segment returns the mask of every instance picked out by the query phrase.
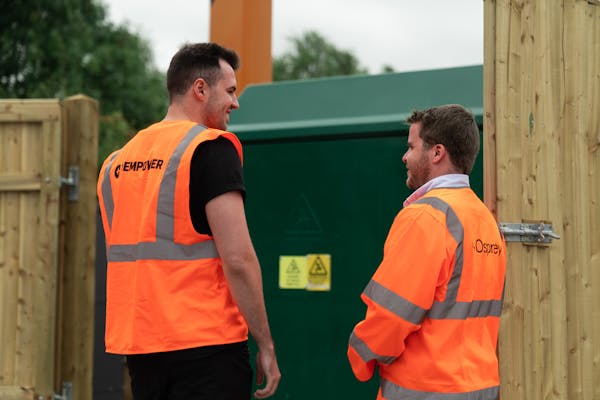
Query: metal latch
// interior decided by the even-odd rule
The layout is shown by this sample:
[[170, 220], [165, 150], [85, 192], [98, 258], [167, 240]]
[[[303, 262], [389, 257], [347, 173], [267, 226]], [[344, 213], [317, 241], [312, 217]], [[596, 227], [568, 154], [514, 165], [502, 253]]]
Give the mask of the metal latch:
[[60, 176], [60, 182], [61, 188], [63, 185], [69, 187], [68, 192], [68, 200], [74, 202], [79, 201], [79, 166], [75, 165], [71, 165], [68, 169], [68, 174], [67, 178]]
[[59, 395], [57, 394], [53, 394], [52, 399], [53, 400], [72, 400], [72, 383], [70, 382], [64, 382], [62, 383], [61, 394]]
[[542, 243], [551, 243], [553, 239], [560, 239], [560, 235], [552, 231], [552, 224], [538, 222], [536, 223], [500, 223], [499, 227], [507, 242]]

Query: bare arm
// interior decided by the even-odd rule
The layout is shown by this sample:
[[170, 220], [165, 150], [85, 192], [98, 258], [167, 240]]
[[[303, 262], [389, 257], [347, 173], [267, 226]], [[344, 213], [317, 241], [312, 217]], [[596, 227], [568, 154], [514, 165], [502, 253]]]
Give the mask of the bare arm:
[[206, 214], [215, 242], [218, 251], [223, 263], [224, 273], [229, 285], [233, 297], [248, 325], [250, 331], [258, 347], [259, 352], [257, 356], [257, 383], [262, 385], [262, 380], [266, 375], [266, 384], [264, 388], [258, 390], [253, 394], [257, 398], [265, 398], [271, 396], [277, 388], [281, 376], [276, 359], [273, 340], [270, 332], [263, 295], [262, 278], [259, 263], [251, 241], [246, 221], [242, 196], [238, 191], [231, 191], [215, 197], [206, 204]]

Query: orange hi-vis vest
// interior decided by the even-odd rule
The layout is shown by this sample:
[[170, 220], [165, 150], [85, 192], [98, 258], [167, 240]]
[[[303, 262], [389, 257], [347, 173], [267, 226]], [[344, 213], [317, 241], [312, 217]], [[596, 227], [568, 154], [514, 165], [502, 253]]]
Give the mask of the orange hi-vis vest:
[[191, 160], [195, 149], [204, 141], [225, 137], [233, 143], [242, 161], [242, 146], [234, 134], [198, 125], [190, 121], [163, 121], [142, 130], [121, 149], [110, 155], [102, 166], [97, 187], [107, 252], [107, 286], [105, 343], [107, 352], [118, 354], [136, 354], [162, 352], [248, 340], [247, 325], [232, 297], [213, 238], [196, 232], [191, 221], [189, 190]]
[[349, 339], [348, 357], [355, 376], [362, 381], [370, 379], [378, 365], [380, 378], [378, 399], [401, 400], [486, 400], [497, 399], [499, 394], [499, 375], [496, 349], [503, 295], [506, 263], [506, 246], [495, 219], [469, 187], [432, 189], [419, 199], [402, 210], [395, 219], [384, 245], [384, 258], [360, 297], [367, 306], [366, 318], [356, 325]]

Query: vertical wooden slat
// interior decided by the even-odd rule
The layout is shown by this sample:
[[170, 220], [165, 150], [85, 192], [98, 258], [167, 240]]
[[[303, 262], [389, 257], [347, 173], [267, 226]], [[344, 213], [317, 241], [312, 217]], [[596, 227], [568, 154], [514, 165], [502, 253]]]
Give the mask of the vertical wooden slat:
[[[560, 194], [562, 190], [559, 140], [561, 115], [561, 105], [564, 101], [561, 92], [565, 77], [561, 67], [563, 55], [557, 45], [562, 39], [562, 29], [557, 29], [565, 24], [562, 8], [547, 2], [535, 1], [535, 13], [529, 16], [534, 25], [531, 41], [527, 43], [531, 50], [532, 58], [528, 61], [532, 65], [531, 88], [527, 94], [531, 102], [524, 111], [529, 113], [529, 130], [525, 138], [529, 146], [526, 155], [531, 161], [526, 172], [529, 183], [527, 190], [528, 195], [523, 217], [534, 221], [551, 221], [558, 231], [562, 225], [562, 217], [561, 212], [563, 200]], [[564, 247], [562, 242], [555, 242], [553, 245], [533, 248], [536, 257], [531, 260], [537, 271], [538, 300], [541, 305], [536, 323], [539, 328], [535, 338], [540, 350], [537, 366], [542, 372], [536, 382], [539, 389], [539, 398], [556, 399], [565, 398], [567, 392], [566, 357], [566, 295], [564, 257]], [[537, 284], [535, 278], [531, 284]]]
[[[587, 117], [587, 126], [589, 126], [587, 148], [589, 156], [588, 171], [588, 177], [590, 197], [590, 219], [592, 226], [590, 233], [591, 285], [590, 291], [593, 297], [591, 302], [592, 336], [593, 340], [592, 353], [593, 362], [590, 373], [593, 377], [591, 398], [600, 400], [600, 379], [595, 378], [600, 375], [600, 324], [600, 230], [594, 221], [600, 221], [600, 116], [596, 107], [600, 102], [600, 74], [598, 70], [600, 66], [600, 40], [588, 40], [589, 53], [586, 58], [588, 63], [592, 68], [591, 79], [588, 86], [591, 91]], [[593, 7], [590, 9], [587, 33], [593, 38], [600, 38], [600, 7]]]
[[[564, 84], [566, 77], [562, 67], [564, 56], [558, 45], [562, 40], [562, 28], [567, 22], [563, 15], [563, 9], [556, 5], [537, 1], [538, 12], [534, 16], [537, 25], [534, 45], [535, 49], [534, 63], [537, 73], [535, 91], [531, 94], [535, 102], [533, 118], [534, 130], [533, 140], [539, 159], [538, 178], [534, 189], [543, 200], [543, 207], [533, 204], [531, 217], [551, 221], [557, 231], [562, 233], [564, 200], [563, 195], [563, 170], [561, 161], [562, 105], [564, 101]], [[549, 344], [546, 350], [548, 354], [547, 374], [542, 383], [546, 389], [546, 398], [563, 399], [568, 396], [567, 353], [566, 343], [567, 329], [566, 305], [567, 297], [564, 255], [565, 243], [561, 240], [554, 243], [546, 249], [539, 247], [539, 251], [544, 253], [544, 257], [539, 260], [541, 267], [547, 270], [545, 274], [550, 280], [549, 293], [545, 293], [550, 302], [550, 307], [544, 315], [547, 329], [546, 335], [539, 338]]]
[[[30, 370], [29, 378], [38, 393], [53, 393], [54, 349], [56, 311], [57, 264], [57, 241], [59, 188], [60, 170], [60, 125], [58, 120], [42, 122], [39, 137], [35, 138], [39, 153], [27, 154], [27, 162], [37, 162], [42, 183], [40, 192], [25, 193], [19, 194], [25, 206], [21, 208], [21, 225], [24, 234], [21, 241], [22, 265], [22, 292], [21, 299], [24, 311], [20, 314], [23, 340], [23, 352], [28, 355], [26, 362], [21, 369], [24, 373]], [[34, 242], [29, 238], [35, 238]]]
[[[495, 75], [496, 71], [495, 64], [490, 62], [484, 65], [483, 71], [484, 77], [483, 94], [484, 110], [488, 110], [484, 113], [483, 126], [483, 167], [484, 201], [486, 205], [495, 216], [497, 215], [496, 204], [497, 199], [496, 154], [496, 113], [491, 110], [496, 110], [496, 84]], [[484, 7], [484, 24], [487, 28], [484, 32], [484, 58], [490, 60], [494, 60], [496, 51], [496, 23], [495, 6], [491, 6], [489, 0]]]
[[[42, 178], [42, 187], [40, 193], [39, 210], [40, 220], [46, 223], [40, 223], [40, 238], [35, 247], [40, 269], [34, 298], [37, 304], [45, 304], [48, 310], [45, 317], [36, 317], [37, 322], [45, 325], [37, 329], [35, 334], [44, 336], [46, 340], [38, 340], [40, 347], [36, 362], [43, 361], [42, 365], [46, 366], [50, 371], [54, 371], [56, 319], [57, 267], [58, 253], [58, 242], [60, 171], [61, 125], [60, 119], [43, 122], [42, 143], [43, 169]], [[46, 393], [46, 389], [55, 390], [54, 383], [54, 376], [40, 370], [38, 364], [39, 375], [37, 380], [40, 390], [44, 388], [42, 393]], [[43, 381], [43, 386], [39, 383]]]
[[[37, 264], [32, 257], [33, 252], [26, 251], [25, 244], [31, 243], [27, 238], [38, 239], [35, 233], [39, 226], [31, 226], [37, 223], [27, 218], [29, 216], [36, 216], [38, 207], [31, 208], [31, 202], [27, 193], [20, 192], [17, 197], [19, 204], [15, 228], [15, 232], [18, 239], [18, 279], [17, 322], [18, 332], [15, 365], [18, 380], [32, 386], [37, 386], [33, 357], [38, 348], [33, 331], [37, 324], [33, 321], [34, 313], [45, 314], [42, 310], [35, 306], [33, 285], [37, 280], [34, 276], [40, 272]], [[41, 143], [41, 125], [35, 124], [22, 124], [19, 136], [18, 172], [29, 172], [31, 168], [31, 161], [39, 162], [42, 157], [40, 146], [31, 147], [32, 143]], [[37, 192], [32, 195], [41, 202], [39, 193]], [[39, 165], [37, 171], [39, 177], [43, 168]]]
[[[488, 11], [485, 15], [495, 17], [495, 28], [494, 37], [496, 42], [494, 58], [490, 60], [486, 58], [483, 68], [490, 68], [489, 64], [493, 64], [495, 85], [495, 108], [489, 111], [495, 115], [496, 130], [496, 152], [497, 216], [500, 221], [518, 221], [520, 213], [520, 201], [511, 209], [499, 208], [504, 204], [523, 192], [520, 176], [515, 180], [513, 173], [521, 170], [520, 142], [517, 125], [513, 117], [514, 111], [510, 108], [515, 103], [506, 95], [508, 90], [516, 90], [515, 85], [514, 70], [511, 63], [515, 40], [510, 28], [516, 21], [510, 1], [500, 1], [485, 2], [485, 8], [494, 8], [494, 12]], [[509, 244], [507, 261], [508, 265], [505, 290], [505, 299], [499, 345], [500, 371], [502, 382], [502, 398], [523, 399], [530, 395], [530, 381], [527, 377], [527, 371], [531, 371], [529, 359], [517, 356], [526, 354], [531, 345], [530, 336], [525, 334], [525, 325], [530, 312], [528, 305], [526, 276], [516, 255]], [[487, 19], [485, 26], [487, 31], [492, 23]]]
[[[17, 220], [19, 203], [18, 194], [0, 191], [0, 318], [2, 322], [0, 329], [0, 385], [7, 385], [13, 383], [15, 376], [15, 362], [17, 346], [17, 318], [16, 309], [17, 289], [19, 280], [18, 267], [18, 259], [19, 237], [17, 233], [18, 225]], [[18, 171], [20, 151], [16, 151], [19, 146], [18, 125], [13, 123], [5, 123], [0, 136], [0, 147], [3, 151], [3, 155], [0, 159], [0, 171], [7, 173]]]
[[[572, 157], [579, 157], [577, 146], [578, 140], [577, 136], [581, 134], [574, 124], [576, 116], [571, 115], [577, 102], [577, 85], [573, 82], [565, 82], [565, 105], [563, 126], [567, 130], [562, 138], [563, 146], [563, 163], [567, 168], [565, 172], [565, 203], [571, 204], [573, 208], [564, 211], [564, 221], [563, 225], [565, 240], [572, 244], [566, 248], [566, 258], [569, 263], [567, 270], [567, 290], [572, 293], [577, 290], [581, 269], [577, 252], [582, 251], [584, 241], [579, 232], [581, 225], [576, 219], [583, 210], [576, 210], [577, 204], [572, 203], [577, 195], [572, 192], [577, 189], [580, 184], [577, 175], [581, 169], [579, 160]], [[582, 399], [582, 371], [580, 363], [582, 349], [579, 345], [579, 340], [581, 333], [581, 313], [577, 308], [578, 300], [573, 298], [568, 300], [567, 305], [569, 318], [567, 343], [569, 348], [568, 363], [569, 395], [576, 399]], [[571, 60], [577, 51], [571, 48], [565, 48], [564, 67], [566, 73], [570, 74], [579, 69], [576, 63], [580, 63], [584, 60]], [[572, 39], [572, 26], [566, 26], [564, 43]], [[566, 4], [565, 9], [565, 14], [573, 18], [573, 4]], [[581, 237], [574, 249], [572, 237]]]
[[574, 2], [565, 6], [565, 15], [572, 22], [565, 30], [565, 70], [570, 78], [566, 81], [565, 126], [565, 143], [564, 164], [568, 166], [565, 184], [565, 197], [572, 206], [565, 209], [565, 234], [570, 245], [567, 247], [566, 258], [569, 262], [568, 277], [568, 290], [571, 295], [568, 302], [569, 328], [568, 340], [569, 352], [568, 362], [569, 372], [569, 396], [575, 399], [591, 398], [593, 391], [593, 365], [592, 306], [594, 298], [591, 283], [591, 271], [590, 267], [591, 247], [590, 235], [592, 231], [590, 223], [590, 182], [588, 176], [589, 159], [593, 156], [588, 152], [588, 139], [590, 130], [588, 112], [598, 112], [597, 105], [595, 109], [590, 104], [593, 94], [588, 90], [600, 70], [587, 60], [588, 56], [593, 53], [593, 41], [589, 35], [593, 31], [590, 16], [585, 14], [592, 12], [592, 7], [587, 4]]
[[[509, 36], [506, 31], [511, 24], [510, 4], [506, 1], [484, 0], [484, 60], [484, 124], [484, 195], [487, 207], [497, 215], [497, 201], [506, 201], [507, 190], [503, 190], [507, 177], [507, 160], [496, 155], [510, 140], [506, 135], [506, 131], [510, 132], [515, 130], [505, 129], [508, 103], [504, 93], [507, 83], [508, 70]], [[523, 296], [524, 292], [523, 279], [519, 269], [509, 268], [507, 272], [505, 291], [505, 299], [500, 331], [502, 335], [499, 344], [499, 356], [502, 387], [502, 398], [524, 398], [525, 386], [525, 366], [522, 359], [512, 354], [525, 354], [525, 339], [522, 326], [515, 326], [517, 322], [523, 323], [525, 310]], [[512, 252], [508, 252], [508, 265], [515, 265]]]
[[[535, 40], [532, 26], [535, 4], [528, 0], [512, 3], [511, 41], [511, 53], [509, 61], [509, 69], [514, 71], [510, 85], [512, 117], [515, 121], [515, 142], [511, 144], [514, 153], [519, 155], [521, 161], [519, 169], [508, 174], [514, 179], [519, 179], [522, 184], [522, 191], [505, 204], [517, 205], [521, 215], [510, 221], [521, 221], [535, 218], [532, 206], [537, 203], [535, 187], [537, 161], [532, 137], [534, 133], [530, 120], [532, 114], [530, 96], [533, 84], [532, 40]], [[531, 379], [527, 380], [527, 396], [531, 398], [543, 398], [546, 378], [544, 363], [548, 362], [546, 345], [548, 341], [542, 341], [539, 337], [547, 337], [547, 328], [544, 323], [547, 312], [547, 286], [546, 271], [540, 259], [544, 257], [536, 248], [528, 247], [522, 249], [519, 264], [526, 283], [526, 317], [524, 323], [525, 329], [524, 333], [528, 341], [529, 353], [525, 363], [526, 371], [530, 371]], [[511, 250], [518, 245], [511, 245]]]
[[57, 345], [60, 350], [57, 359], [57, 375], [55, 385], [59, 386], [64, 382], [72, 382], [73, 399], [92, 400], [94, 316], [95, 261], [97, 156], [99, 111], [97, 102], [89, 97], [79, 95], [68, 98], [62, 102], [63, 112], [63, 136], [65, 144], [63, 148], [63, 175], [67, 176], [69, 165], [79, 166], [79, 199], [75, 201], [68, 201], [68, 187], [62, 188], [61, 205], [61, 241], [59, 262], [61, 273], [60, 285], [59, 325], [57, 329], [60, 333]]

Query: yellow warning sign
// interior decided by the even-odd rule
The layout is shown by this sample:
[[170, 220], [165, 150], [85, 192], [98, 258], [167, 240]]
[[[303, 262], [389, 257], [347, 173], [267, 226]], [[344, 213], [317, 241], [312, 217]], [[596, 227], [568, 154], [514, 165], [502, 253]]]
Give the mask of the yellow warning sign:
[[305, 289], [307, 285], [307, 260], [306, 256], [279, 256], [279, 287], [283, 289]]
[[316, 291], [329, 291], [331, 288], [331, 256], [328, 254], [308, 254], [306, 257], [306, 263], [308, 271], [308, 279], [306, 287], [307, 290]]

